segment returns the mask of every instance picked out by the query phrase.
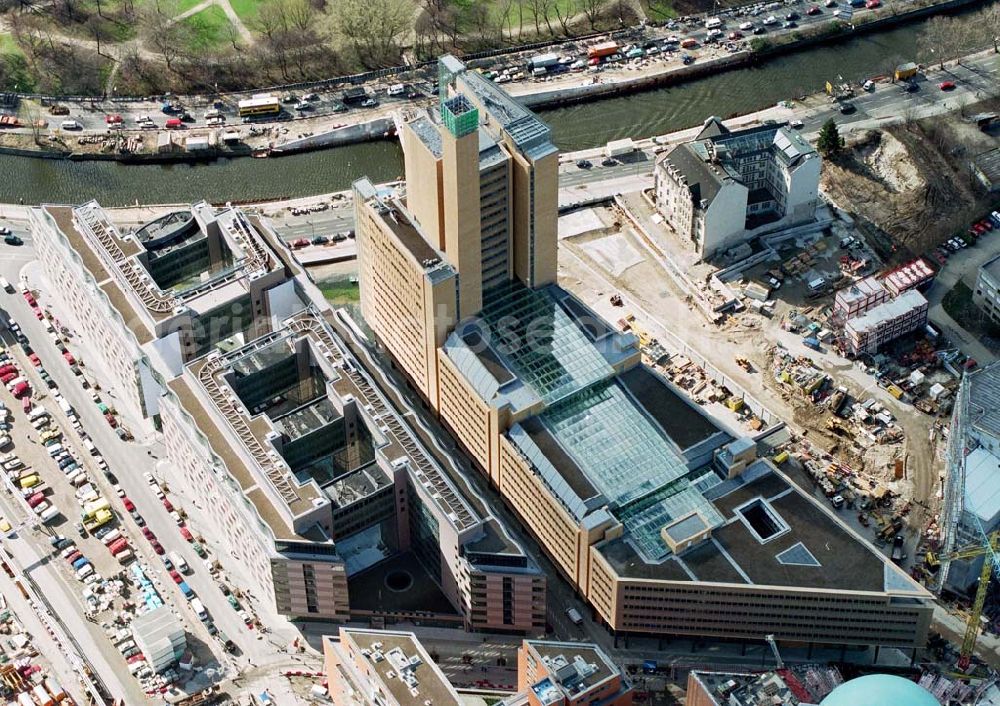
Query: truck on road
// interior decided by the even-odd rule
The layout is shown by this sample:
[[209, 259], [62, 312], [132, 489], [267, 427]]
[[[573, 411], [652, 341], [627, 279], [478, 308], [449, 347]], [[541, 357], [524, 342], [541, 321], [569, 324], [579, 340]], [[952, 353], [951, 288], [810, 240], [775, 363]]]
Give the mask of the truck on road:
[[596, 58], [599, 59], [608, 57], [618, 52], [619, 46], [617, 42], [611, 41], [597, 44], [588, 49], [588, 58], [592, 59]]
[[179, 572], [186, 574], [190, 572], [190, 567], [184, 558], [176, 551], [170, 551], [167, 555], [172, 563]]
[[545, 53], [529, 58], [527, 62], [528, 68], [534, 71], [540, 69], [546, 70], [551, 67], [559, 64], [559, 56], [554, 53]]

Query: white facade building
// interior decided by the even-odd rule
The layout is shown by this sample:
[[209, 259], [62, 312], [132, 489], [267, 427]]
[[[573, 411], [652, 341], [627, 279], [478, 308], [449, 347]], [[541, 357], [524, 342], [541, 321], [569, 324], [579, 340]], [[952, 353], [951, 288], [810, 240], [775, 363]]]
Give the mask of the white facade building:
[[973, 302], [987, 314], [994, 323], [1000, 323], [1000, 256], [996, 256], [980, 266], [973, 295]]
[[683, 237], [691, 240], [700, 256], [705, 259], [757, 235], [813, 221], [817, 205], [821, 160], [815, 150], [796, 132], [781, 124], [770, 124], [731, 132], [715, 117], [708, 119], [694, 140], [677, 146], [658, 161], [655, 170], [657, 208], [672, 228]]

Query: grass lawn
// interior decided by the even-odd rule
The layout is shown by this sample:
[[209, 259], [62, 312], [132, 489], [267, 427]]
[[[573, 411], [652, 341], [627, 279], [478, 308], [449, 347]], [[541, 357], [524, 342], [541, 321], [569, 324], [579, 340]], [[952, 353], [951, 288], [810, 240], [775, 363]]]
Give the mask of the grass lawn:
[[316, 283], [326, 299], [335, 307], [351, 304], [355, 304], [359, 302], [360, 298], [359, 288], [357, 284], [346, 280], [331, 280], [323, 282]]
[[180, 24], [184, 29], [187, 48], [193, 51], [211, 51], [223, 48], [229, 43], [231, 24], [222, 9], [215, 4], [201, 11], [182, 20]]
[[673, 18], [678, 15], [677, 11], [674, 9], [672, 0], [649, 0], [648, 4], [647, 15], [654, 20], [663, 20]]
[[7, 55], [14, 55], [23, 56], [23, 52], [12, 35], [9, 33], [0, 33], [0, 54]]
[[230, 0], [230, 4], [235, 12], [244, 23], [250, 22], [256, 17], [259, 7], [265, 0]]

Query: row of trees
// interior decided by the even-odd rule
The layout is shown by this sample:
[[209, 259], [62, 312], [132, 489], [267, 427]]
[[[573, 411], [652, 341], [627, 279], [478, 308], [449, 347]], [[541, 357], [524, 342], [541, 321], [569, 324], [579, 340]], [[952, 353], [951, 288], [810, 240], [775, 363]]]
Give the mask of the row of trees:
[[[246, 23], [252, 39], [235, 27], [210, 51], [190, 49], [190, 28], [176, 19], [181, 10], [177, 0], [93, 0], [0, 0], [0, 10], [25, 53], [29, 69], [39, 78], [41, 90], [98, 91], [111, 63], [119, 63], [106, 89], [110, 91], [204, 90], [205, 86], [233, 88], [253, 84], [308, 80], [341, 73], [398, 65], [409, 50], [417, 61], [448, 51], [476, 51], [632, 24], [639, 19], [635, 3], [646, 0], [262, 0], [254, 17]], [[77, 57], [88, 45], [96, 49], [96, 58], [77, 62]]]
[[973, 51], [992, 45], [994, 50], [1000, 53], [1000, 5], [994, 3], [973, 14], [957, 16], [938, 15], [930, 19], [924, 26], [920, 33], [918, 44], [919, 57], [921, 61], [930, 64], [937, 64], [943, 68], [944, 62], [956, 59]]

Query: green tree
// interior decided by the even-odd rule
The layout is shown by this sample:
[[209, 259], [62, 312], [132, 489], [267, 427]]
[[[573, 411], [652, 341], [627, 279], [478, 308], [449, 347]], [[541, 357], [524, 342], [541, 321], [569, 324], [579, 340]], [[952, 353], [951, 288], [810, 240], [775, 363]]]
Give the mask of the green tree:
[[832, 156], [839, 152], [844, 146], [844, 139], [839, 133], [836, 123], [831, 118], [822, 127], [819, 133], [817, 144], [817, 148], [822, 155], [826, 157]]

